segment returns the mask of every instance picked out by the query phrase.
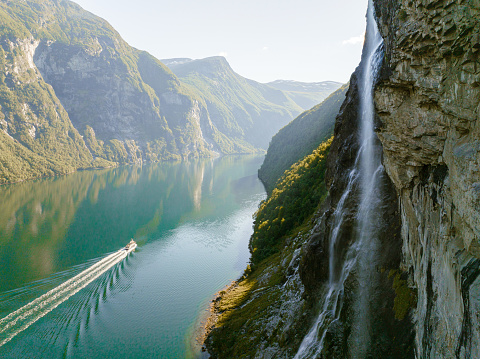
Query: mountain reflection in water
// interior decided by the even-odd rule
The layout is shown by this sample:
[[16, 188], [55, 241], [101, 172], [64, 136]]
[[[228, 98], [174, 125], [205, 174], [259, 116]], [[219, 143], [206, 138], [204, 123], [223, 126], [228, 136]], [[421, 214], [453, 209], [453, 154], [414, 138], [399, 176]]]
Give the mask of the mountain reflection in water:
[[66, 176], [0, 187], [0, 279], [0, 319], [64, 282], [107, 255], [121, 248], [133, 237], [139, 245], [137, 253], [112, 269], [0, 348], [0, 356], [5, 358], [58, 356], [102, 357], [119, 355], [128, 349], [131, 357], [151, 357], [174, 358], [187, 356], [187, 332], [212, 295], [223, 286], [240, 275], [248, 262], [248, 240], [252, 230], [252, 215], [265, 195], [263, 187], [255, 176], [263, 158], [256, 156], [239, 156], [185, 162], [121, 167], [109, 170], [85, 171]]

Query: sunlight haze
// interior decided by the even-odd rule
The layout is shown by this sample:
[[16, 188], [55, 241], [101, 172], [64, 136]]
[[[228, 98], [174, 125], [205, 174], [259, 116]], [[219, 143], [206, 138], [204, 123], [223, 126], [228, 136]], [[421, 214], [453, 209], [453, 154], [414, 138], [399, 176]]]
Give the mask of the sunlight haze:
[[362, 48], [367, 1], [340, 0], [335, 2], [323, 0], [315, 1], [308, 0], [286, 1], [261, 0], [229, 1], [212, 0], [202, 1], [162, 1], [140, 0], [135, 2], [123, 0], [78, 0], [79, 4], [85, 9], [107, 20], [130, 45], [149, 52], [159, 59], [182, 57], [198, 59], [218, 55], [225, 56], [235, 71], [241, 75], [260, 82], [268, 82], [280, 79], [310, 82], [328, 80], [346, 82], [359, 62]]

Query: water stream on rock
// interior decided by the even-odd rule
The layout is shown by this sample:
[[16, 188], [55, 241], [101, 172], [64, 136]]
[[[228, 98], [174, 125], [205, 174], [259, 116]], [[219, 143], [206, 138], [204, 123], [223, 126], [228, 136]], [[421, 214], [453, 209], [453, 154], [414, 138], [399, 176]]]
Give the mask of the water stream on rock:
[[[372, 299], [376, 273], [375, 269], [378, 246], [375, 224], [379, 214], [377, 210], [380, 199], [378, 180], [383, 171], [380, 154], [376, 149], [376, 136], [374, 132], [374, 111], [373, 92], [378, 70], [383, 56], [382, 46], [383, 40], [378, 30], [374, 15], [373, 1], [369, 0], [367, 19], [366, 41], [364, 47], [363, 69], [359, 83], [360, 103], [359, 110], [360, 131], [359, 136], [360, 147], [355, 163], [349, 175], [347, 187], [341, 197], [333, 214], [333, 223], [329, 241], [329, 280], [322, 309], [311, 329], [303, 340], [294, 359], [316, 358], [322, 351], [326, 334], [331, 324], [338, 320], [343, 304], [344, 285], [353, 268], [355, 268], [358, 291], [355, 293], [354, 314], [351, 334], [349, 338], [350, 356], [354, 358], [362, 358], [366, 356], [370, 340], [369, 309]], [[336, 250], [337, 242], [345, 216], [344, 206], [347, 199], [353, 192], [354, 187], [360, 188], [358, 212], [356, 218], [356, 238], [344, 258], [336, 258], [339, 252]], [[343, 259], [343, 263], [340, 273], [336, 273], [337, 263]]]

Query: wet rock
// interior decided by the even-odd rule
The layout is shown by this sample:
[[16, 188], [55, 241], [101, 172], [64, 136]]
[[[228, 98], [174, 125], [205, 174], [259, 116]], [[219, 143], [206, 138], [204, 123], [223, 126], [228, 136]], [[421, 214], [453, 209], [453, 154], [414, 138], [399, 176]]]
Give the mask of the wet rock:
[[[357, 307], [362, 286], [372, 285], [372, 296], [366, 299], [370, 314], [365, 319], [370, 330], [369, 342], [366, 355], [373, 358], [395, 357], [402, 358], [414, 358], [414, 333], [410, 314], [399, 320], [395, 318], [394, 305], [396, 294], [389, 273], [400, 268], [402, 254], [402, 245], [400, 216], [397, 191], [389, 177], [385, 174], [380, 178], [378, 191], [383, 195], [380, 212], [382, 214], [373, 225], [378, 233], [379, 249], [375, 256], [375, 272], [367, 274], [372, 283], [362, 283], [364, 274], [359, 273], [358, 268], [354, 266], [344, 284], [344, 290], [337, 308], [340, 317], [329, 324], [320, 358], [355, 358], [358, 337], [352, 336], [359, 319]], [[326, 285], [329, 279], [329, 240], [335, 225], [333, 213], [339, 205], [340, 199], [345, 192], [359, 149], [358, 137], [359, 123], [359, 107], [358, 78], [361, 78], [362, 63], [352, 76], [346, 99], [337, 118], [335, 129], [335, 137], [329, 154], [326, 181], [329, 191], [328, 203], [310, 240], [303, 247], [300, 268], [300, 275], [310, 302], [320, 307], [324, 301]], [[336, 244], [334, 249], [336, 260], [334, 271], [339, 274], [348, 254], [357, 237], [360, 188], [354, 185], [345, 200], [343, 207], [343, 220], [338, 232]], [[381, 143], [377, 140], [376, 151], [382, 153]], [[381, 126], [380, 118], [376, 117], [376, 125]], [[410, 313], [413, 308], [405, 310]]]
[[480, 5], [478, 1], [408, 1], [376, 0], [376, 6], [381, 31], [386, 40], [386, 60], [383, 77], [375, 92], [375, 100], [380, 124], [378, 134], [383, 146], [385, 167], [398, 192], [402, 219], [403, 269], [411, 273], [410, 285], [418, 290], [418, 300], [414, 316], [416, 335], [416, 349], [418, 358], [469, 358], [478, 356], [480, 330], [477, 319], [476, 304], [480, 299], [476, 290], [469, 291], [464, 283], [469, 282], [468, 288], [477, 288], [477, 279], [467, 275], [472, 264], [480, 258], [480, 199], [476, 184], [480, 182], [480, 124], [479, 120], [480, 92], [478, 81], [480, 70], [477, 47], [480, 30]]

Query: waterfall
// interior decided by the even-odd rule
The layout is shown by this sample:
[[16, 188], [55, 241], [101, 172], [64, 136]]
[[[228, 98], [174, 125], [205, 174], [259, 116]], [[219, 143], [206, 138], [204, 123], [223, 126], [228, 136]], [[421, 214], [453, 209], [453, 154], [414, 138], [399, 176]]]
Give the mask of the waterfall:
[[[379, 66], [383, 57], [382, 45], [383, 41], [378, 29], [374, 14], [373, 0], [368, 0], [366, 40], [364, 45], [361, 76], [359, 80], [359, 142], [360, 146], [355, 163], [349, 174], [347, 186], [338, 203], [333, 215], [329, 241], [329, 278], [324, 301], [317, 319], [303, 340], [294, 359], [317, 358], [322, 351], [326, 334], [331, 324], [338, 320], [343, 303], [344, 284], [354, 267], [357, 284], [356, 300], [353, 305], [354, 313], [351, 333], [348, 339], [350, 351], [349, 355], [353, 358], [365, 358], [370, 342], [370, 304], [375, 293], [374, 288], [376, 281], [376, 260], [378, 248], [378, 240], [376, 230], [379, 215], [378, 211], [380, 200], [379, 179], [383, 172], [380, 154], [376, 145], [377, 138], [374, 132], [374, 109], [373, 94]], [[342, 258], [337, 258], [339, 251], [336, 250], [337, 240], [345, 217], [344, 206], [348, 197], [354, 192], [354, 187], [359, 189], [359, 203], [356, 219], [356, 235], [353, 243]], [[338, 266], [342, 261], [341, 269], [336, 273]]]

